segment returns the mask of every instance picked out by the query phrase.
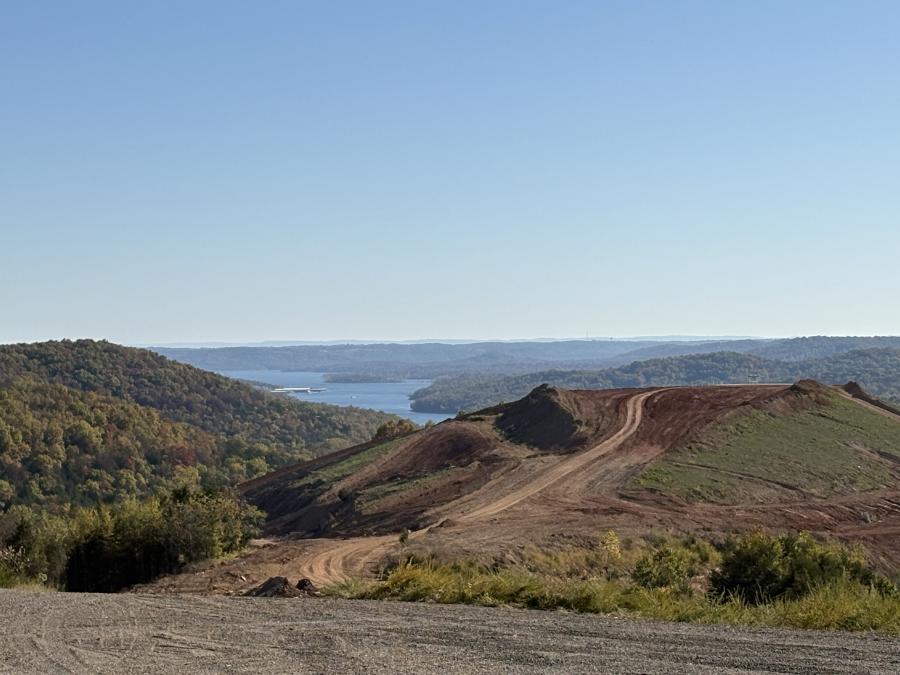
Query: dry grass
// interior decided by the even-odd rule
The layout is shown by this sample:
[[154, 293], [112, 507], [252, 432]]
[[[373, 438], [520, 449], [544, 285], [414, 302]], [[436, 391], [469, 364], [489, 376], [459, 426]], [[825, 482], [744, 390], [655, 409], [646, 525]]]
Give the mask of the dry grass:
[[[677, 587], [645, 588], [634, 583], [624, 569], [632, 565], [639, 552], [629, 552], [610, 562], [609, 551], [601, 545], [596, 549], [575, 549], [551, 552], [532, 549], [521, 562], [503, 566], [491, 566], [471, 561], [442, 562], [433, 559], [408, 561], [393, 568], [378, 581], [352, 581], [327, 589], [329, 593], [340, 597], [497, 606], [503, 605], [537, 609], [557, 609], [588, 613], [629, 615], [680, 622], [811, 629], [868, 630], [900, 635], [900, 599], [882, 594], [856, 581], [845, 579], [817, 588], [800, 598], [775, 600], [766, 604], [751, 605], [738, 598], [718, 599], [711, 597], [697, 580]], [[687, 550], [703, 549], [703, 542], [678, 543]], [[714, 555], [707, 559], [706, 573], [718, 558]]]

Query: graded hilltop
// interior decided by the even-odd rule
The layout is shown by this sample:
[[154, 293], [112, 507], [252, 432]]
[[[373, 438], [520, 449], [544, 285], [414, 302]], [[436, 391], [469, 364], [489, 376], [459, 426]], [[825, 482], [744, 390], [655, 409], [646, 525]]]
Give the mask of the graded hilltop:
[[392, 440], [362, 444], [255, 479], [240, 486], [244, 497], [268, 513], [269, 546], [193, 582], [212, 590], [235, 587], [224, 575], [231, 571], [250, 580], [260, 572], [306, 576], [321, 584], [376, 570], [378, 562], [397, 547], [400, 533], [425, 548], [484, 557], [509, 555], [525, 545], [596, 539], [598, 533], [611, 529], [630, 538], [657, 533], [700, 533], [717, 537], [762, 526], [787, 531], [802, 530], [866, 543], [887, 566], [900, 560], [900, 412], [867, 396], [858, 386], [829, 387], [810, 380], [790, 384], [573, 391], [541, 385], [520, 401], [487, 408]]

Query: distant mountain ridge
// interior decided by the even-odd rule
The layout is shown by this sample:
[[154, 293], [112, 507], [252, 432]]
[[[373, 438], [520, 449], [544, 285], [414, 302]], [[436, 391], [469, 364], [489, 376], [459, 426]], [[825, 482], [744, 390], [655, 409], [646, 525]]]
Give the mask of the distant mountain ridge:
[[729, 351], [785, 361], [798, 361], [829, 356], [853, 350], [876, 348], [900, 348], [900, 337], [831, 337], [820, 336], [788, 339], [660, 340], [591, 340], [405, 344], [395, 343], [197, 348], [154, 348], [157, 352], [173, 359], [210, 370], [266, 370], [307, 371], [341, 374], [344, 381], [357, 374], [361, 381], [409, 379], [433, 379], [439, 377], [475, 374], [515, 375], [548, 370], [594, 370], [618, 367], [649, 359]]
[[[801, 339], [790, 344], [808, 354], [829, 354], [828, 356], [789, 361], [767, 358], [756, 353], [720, 352], [641, 360], [620, 367], [601, 370], [551, 370], [511, 376], [479, 375], [464, 375], [439, 379], [427, 387], [412, 393], [412, 408], [417, 411], [440, 412], [471, 411], [519, 398], [540, 384], [547, 383], [558, 387], [578, 389], [600, 389], [653, 386], [691, 386], [715, 384], [743, 384], [757, 382], [784, 383], [808, 378], [830, 383], [857, 381], [878, 397], [900, 399], [900, 348], [879, 348], [837, 352], [841, 344], [845, 347], [857, 344], [853, 339], [840, 343], [810, 339]], [[771, 349], [776, 353], [793, 353], [783, 345], [769, 345], [762, 348], [763, 353]], [[889, 345], [893, 339], [877, 339]]]

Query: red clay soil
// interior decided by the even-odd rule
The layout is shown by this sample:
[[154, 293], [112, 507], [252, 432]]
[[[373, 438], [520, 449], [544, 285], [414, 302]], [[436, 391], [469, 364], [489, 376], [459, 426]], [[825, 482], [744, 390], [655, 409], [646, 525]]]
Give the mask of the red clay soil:
[[[641, 536], [649, 532], [694, 533], [716, 536], [757, 527], [805, 530], [849, 539], [862, 538], [885, 562], [900, 562], [900, 489], [827, 500], [803, 499], [789, 503], [724, 506], [689, 504], [648, 492], [624, 490], [630, 478], [667, 450], [681, 446], [707, 427], [750, 405], [776, 414], [814, 405], [832, 390], [813, 382], [793, 384], [581, 391], [562, 391], [543, 386], [521, 401], [450, 420], [400, 440], [392, 450], [345, 480], [314, 490], [292, 484], [312, 471], [341, 462], [372, 446], [363, 445], [261, 477], [242, 486], [243, 495], [269, 513], [268, 534], [275, 542], [244, 559], [205, 571], [209, 589], [239, 591], [264, 575], [306, 576], [319, 585], [377, 571], [379, 561], [398, 547], [399, 532], [411, 530], [410, 546], [484, 556], [509, 555], [527, 544], [596, 539], [597, 534], [611, 528], [625, 536]], [[154, 586], [159, 590], [178, 590], [177, 576]], [[300, 542], [281, 538], [327, 537]], [[860, 405], [874, 405], [857, 394]]]
[[768, 403], [786, 396], [792, 390], [784, 385], [764, 385], [691, 388], [672, 388], [661, 392], [646, 402], [643, 423], [631, 441], [631, 445], [647, 445], [667, 449], [681, 445], [690, 438], [701, 434], [706, 428], [746, 406]]
[[542, 384], [518, 402], [489, 410], [498, 413], [496, 427], [512, 442], [551, 452], [569, 452], [612, 435], [620, 424], [623, 401], [633, 393], [629, 390], [585, 391], [562, 390]]
[[497, 434], [482, 425], [465, 421], [451, 421], [436, 426], [427, 433], [413, 435], [393, 452], [356, 473], [341, 485], [351, 489], [386, 481], [424, 476], [452, 467], [466, 466], [491, 454], [499, 444], [501, 440]]

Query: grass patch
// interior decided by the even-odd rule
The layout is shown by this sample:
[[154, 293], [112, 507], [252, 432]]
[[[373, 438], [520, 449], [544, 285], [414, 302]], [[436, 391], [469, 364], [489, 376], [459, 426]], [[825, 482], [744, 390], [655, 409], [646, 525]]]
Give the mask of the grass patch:
[[400, 478], [380, 484], [369, 487], [359, 492], [357, 496], [357, 505], [360, 510], [365, 513], [379, 500], [401, 492], [425, 486], [431, 483], [442, 479], [454, 469], [445, 468], [424, 476]]
[[730, 504], [748, 501], [767, 501], [801, 495], [823, 498], [877, 489], [896, 484], [896, 476], [890, 458], [900, 459], [900, 424], [838, 395], [831, 395], [827, 404], [808, 410], [777, 415], [755, 408], [735, 415], [686, 446], [668, 453], [637, 477], [630, 486], [650, 489], [691, 501]]
[[[327, 593], [338, 597], [478, 605], [492, 607], [501, 605], [537, 609], [559, 609], [587, 613], [627, 615], [681, 622], [812, 629], [869, 630], [895, 635], [900, 634], [900, 600], [894, 586], [882, 578], [883, 585], [867, 584], [850, 574], [827, 578], [798, 595], [785, 594], [765, 602], [752, 603], [739, 593], [721, 597], [710, 591], [709, 574], [720, 562], [720, 554], [707, 543], [696, 540], [667, 541], [656, 547], [639, 549], [617, 556], [602, 542], [596, 549], [570, 549], [556, 552], [531, 549], [521, 561], [512, 564], [494, 565], [465, 560], [408, 559], [391, 568], [377, 581], [354, 580], [326, 589]], [[640, 582], [635, 572], [645, 560], [657, 561], [669, 559], [673, 551], [679, 551], [677, 558], [690, 560], [692, 579], [677, 575], [666, 585]], [[840, 547], [821, 545], [823, 551], [838, 552]]]
[[309, 487], [319, 484], [329, 485], [347, 477], [393, 450], [401, 439], [397, 439], [377, 445], [355, 454], [337, 463], [324, 466], [311, 472], [302, 478], [292, 483], [292, 487], [298, 488]]

